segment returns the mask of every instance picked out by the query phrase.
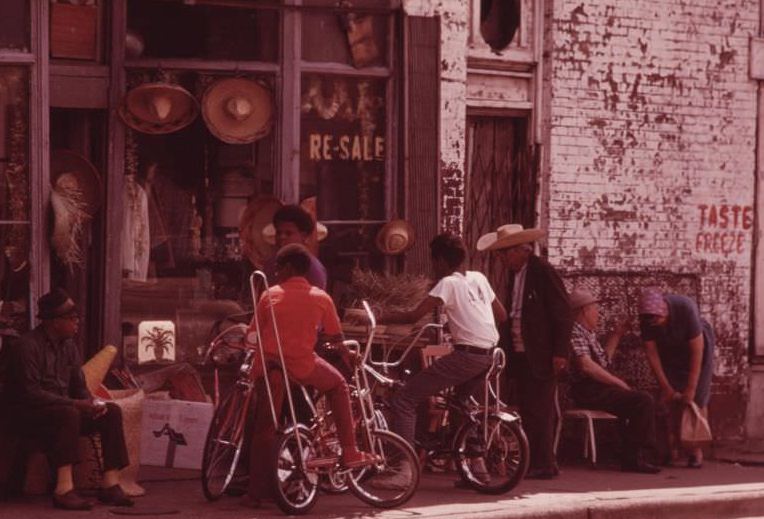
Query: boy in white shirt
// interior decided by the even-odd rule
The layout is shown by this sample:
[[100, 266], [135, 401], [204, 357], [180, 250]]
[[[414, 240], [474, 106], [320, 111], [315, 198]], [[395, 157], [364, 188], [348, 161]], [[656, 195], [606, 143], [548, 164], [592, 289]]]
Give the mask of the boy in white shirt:
[[465, 271], [463, 267], [466, 252], [462, 239], [445, 232], [435, 237], [430, 244], [432, 265], [437, 282], [423, 301], [413, 310], [383, 316], [383, 322], [413, 323], [430, 314], [441, 304], [446, 315], [453, 342], [454, 351], [442, 357], [407, 381], [391, 400], [391, 429], [414, 446], [417, 406], [427, 398], [449, 387], [462, 386], [461, 390], [474, 388], [475, 384], [466, 384], [487, 371], [492, 363], [492, 351], [497, 345], [499, 337], [496, 323], [506, 321], [507, 315], [502, 304], [496, 297], [486, 277], [478, 271]]

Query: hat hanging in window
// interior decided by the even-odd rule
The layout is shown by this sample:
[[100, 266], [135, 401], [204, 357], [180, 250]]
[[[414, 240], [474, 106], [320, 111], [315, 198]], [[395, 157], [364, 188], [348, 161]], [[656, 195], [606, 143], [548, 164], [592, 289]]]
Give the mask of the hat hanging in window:
[[180, 86], [163, 82], [143, 84], [129, 91], [126, 95], [123, 103], [119, 110], [120, 116], [128, 126], [140, 132], [150, 134], [165, 134], [177, 131], [191, 124], [197, 116], [199, 111], [198, 103], [191, 93]]
[[232, 144], [242, 144], [254, 142], [270, 133], [272, 124], [273, 108], [273, 100], [271, 92], [261, 84], [253, 80], [242, 78], [225, 78], [217, 81], [210, 85], [205, 92], [202, 101], [202, 115], [211, 133], [224, 142]]
[[275, 252], [273, 244], [268, 242], [263, 235], [263, 229], [272, 223], [273, 216], [282, 204], [277, 198], [270, 196], [259, 196], [252, 198], [240, 219], [240, 237], [244, 254], [254, 266], [261, 268], [269, 257]]
[[410, 223], [401, 219], [396, 219], [385, 224], [379, 231], [376, 237], [376, 243], [377, 247], [383, 254], [390, 255], [395, 255], [403, 253], [413, 245], [414, 241], [414, 229]]

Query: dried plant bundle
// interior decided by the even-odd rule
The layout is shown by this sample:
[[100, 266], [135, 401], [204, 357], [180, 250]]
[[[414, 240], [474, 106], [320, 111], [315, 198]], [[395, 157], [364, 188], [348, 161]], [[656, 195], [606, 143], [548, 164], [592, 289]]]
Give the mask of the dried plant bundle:
[[69, 266], [83, 264], [84, 258], [80, 243], [85, 221], [90, 217], [86, 211], [87, 205], [83, 192], [79, 187], [76, 177], [69, 173], [63, 173], [56, 181], [51, 192], [51, 204], [53, 208], [55, 218], [54, 227], [51, 239], [51, 244], [56, 253], [63, 263]]
[[422, 275], [404, 274], [385, 274], [368, 270], [354, 269], [351, 284], [355, 301], [353, 306], [359, 306], [362, 300], [368, 300], [375, 314], [379, 315], [394, 312], [409, 310], [426, 296], [429, 290], [430, 280]]

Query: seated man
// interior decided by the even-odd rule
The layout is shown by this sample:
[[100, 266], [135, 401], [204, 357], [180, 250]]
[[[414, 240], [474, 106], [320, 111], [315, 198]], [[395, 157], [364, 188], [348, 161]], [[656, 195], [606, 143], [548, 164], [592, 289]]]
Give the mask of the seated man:
[[[326, 292], [310, 284], [305, 276], [309, 271], [311, 263], [310, 253], [302, 244], [291, 244], [282, 248], [276, 255], [276, 278], [280, 282], [260, 297], [256, 312], [261, 329], [262, 349], [268, 359], [278, 360], [277, 338], [271, 314], [271, 300], [287, 371], [291, 379], [303, 385], [311, 386], [323, 393], [327, 393], [329, 404], [336, 421], [339, 440], [342, 448], [342, 464], [349, 469], [374, 463], [374, 458], [369, 454], [358, 450], [357, 446], [348, 385], [342, 375], [326, 361], [319, 357], [314, 351], [318, 330], [322, 327], [327, 340], [340, 347], [346, 362], [350, 362], [350, 353], [342, 343], [342, 332], [335, 306]], [[253, 506], [259, 504], [264, 486], [260, 475], [262, 463], [254, 453], [251, 457], [249, 504]], [[272, 429], [271, 418], [266, 413], [258, 412], [253, 437], [251, 453], [262, 452], [258, 447], [264, 445], [263, 436], [272, 433], [266, 429]], [[276, 409], [280, 408], [279, 395], [275, 393]]]
[[98, 433], [101, 439], [104, 471], [101, 488], [97, 496], [99, 501], [116, 506], [131, 506], [134, 502], [126, 496], [119, 484], [119, 470], [129, 465], [124, 435], [120, 408], [115, 404], [96, 401], [87, 389], [81, 367], [81, 357], [73, 338], [78, 333], [79, 321], [76, 305], [63, 289], [58, 288], [38, 299], [38, 316], [43, 323], [20, 338], [9, 353], [8, 379], [2, 397], [5, 412], [14, 417], [15, 431], [26, 437], [31, 437], [41, 444], [51, 465], [58, 473], [52, 501], [55, 507], [70, 510], [89, 510], [93, 504], [75, 493], [71, 466], [78, 461], [78, 439], [81, 434]]
[[571, 390], [573, 398], [578, 405], [584, 408], [606, 411], [619, 417], [623, 431], [622, 469], [626, 471], [653, 474], [660, 472], [659, 468], [646, 461], [646, 455], [655, 446], [655, 415], [653, 399], [649, 394], [631, 389], [626, 382], [607, 370], [619, 341], [626, 331], [626, 325], [622, 322], [609, 337], [604, 350], [596, 336], [599, 319], [598, 300], [585, 288], [574, 288], [570, 296], [570, 305], [576, 317], [571, 336], [571, 342], [574, 359], [571, 372]]
[[[486, 277], [480, 272], [464, 270], [463, 265], [467, 253], [461, 239], [445, 232], [435, 237], [430, 244], [432, 267], [437, 282], [428, 295], [414, 310], [381, 316], [383, 322], [398, 323], [415, 323], [442, 305], [446, 315], [453, 342], [454, 352], [442, 357], [407, 381], [391, 400], [391, 429], [413, 445], [415, 438], [416, 407], [425, 399], [447, 388], [458, 386], [461, 394], [469, 394], [476, 386], [477, 378], [488, 370], [492, 363], [492, 351], [499, 339], [496, 323], [506, 320], [506, 311], [495, 295]], [[393, 475], [388, 483], [391, 487], [396, 483]]]

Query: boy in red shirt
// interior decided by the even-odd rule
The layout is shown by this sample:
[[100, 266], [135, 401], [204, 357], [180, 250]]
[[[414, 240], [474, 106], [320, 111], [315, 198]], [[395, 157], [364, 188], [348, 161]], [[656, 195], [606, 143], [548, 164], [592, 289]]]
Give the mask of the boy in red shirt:
[[[256, 310], [261, 329], [262, 349], [268, 359], [278, 360], [278, 351], [270, 304], [272, 304], [287, 371], [292, 380], [306, 386], [311, 386], [327, 396], [336, 424], [342, 451], [342, 465], [350, 469], [374, 463], [373, 455], [358, 450], [356, 443], [349, 388], [344, 378], [337, 369], [316, 354], [314, 350], [319, 329], [323, 329], [326, 340], [338, 346], [346, 363], [351, 361], [350, 351], [342, 344], [343, 338], [339, 319], [333, 302], [327, 293], [309, 283], [305, 277], [310, 267], [310, 253], [302, 244], [288, 244], [278, 251], [276, 258], [276, 273], [279, 284], [272, 287], [260, 297]], [[255, 444], [273, 432], [269, 406], [258, 406], [252, 452], [258, 452]], [[252, 500], [258, 500], [262, 495], [263, 486], [254, 475], [262, 468], [256, 456], [252, 456], [251, 481], [249, 495]], [[277, 410], [281, 408], [282, 394], [273, 394]]]

